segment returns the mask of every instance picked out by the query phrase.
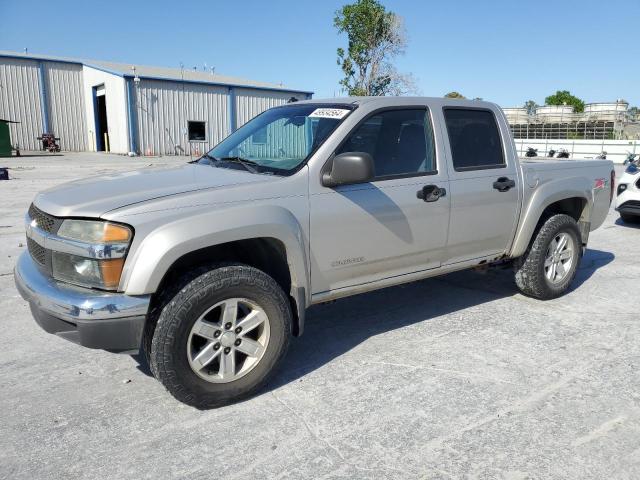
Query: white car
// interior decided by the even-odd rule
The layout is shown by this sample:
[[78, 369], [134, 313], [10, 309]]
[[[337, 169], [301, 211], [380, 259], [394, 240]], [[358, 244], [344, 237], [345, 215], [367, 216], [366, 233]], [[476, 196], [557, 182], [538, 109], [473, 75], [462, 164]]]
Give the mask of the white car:
[[630, 164], [626, 169], [624, 173], [620, 178], [618, 183], [615, 210], [619, 212], [621, 218], [624, 222], [635, 223], [640, 222], [640, 168], [634, 164]]

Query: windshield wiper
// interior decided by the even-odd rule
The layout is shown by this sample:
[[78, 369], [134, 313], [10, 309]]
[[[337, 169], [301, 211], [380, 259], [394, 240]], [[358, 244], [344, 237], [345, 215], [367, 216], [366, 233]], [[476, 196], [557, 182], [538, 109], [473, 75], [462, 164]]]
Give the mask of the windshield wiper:
[[259, 173], [255, 167], [259, 167], [260, 164], [251, 160], [245, 159], [241, 157], [236, 156], [232, 157], [224, 157], [216, 160], [228, 162], [241, 164], [246, 170], [252, 173]]

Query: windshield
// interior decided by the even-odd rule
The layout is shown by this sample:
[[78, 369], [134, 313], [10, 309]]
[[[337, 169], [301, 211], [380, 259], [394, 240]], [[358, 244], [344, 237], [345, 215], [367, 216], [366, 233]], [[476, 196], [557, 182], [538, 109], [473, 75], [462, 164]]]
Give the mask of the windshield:
[[294, 173], [334, 130], [337, 126], [352, 110], [352, 106], [341, 106], [314, 104], [288, 105], [270, 109], [251, 120], [229, 136], [200, 159], [198, 163], [224, 168], [244, 169], [256, 173], [268, 173], [286, 175]]

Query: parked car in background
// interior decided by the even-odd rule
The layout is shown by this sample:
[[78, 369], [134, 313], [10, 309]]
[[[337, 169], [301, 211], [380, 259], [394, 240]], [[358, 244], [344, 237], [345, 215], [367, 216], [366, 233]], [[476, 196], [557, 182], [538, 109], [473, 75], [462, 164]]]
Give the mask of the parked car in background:
[[627, 153], [627, 157], [625, 159], [623, 163], [624, 166], [627, 166], [631, 164], [635, 164], [637, 161], [636, 159], [638, 155], [634, 153], [628, 151]]
[[15, 283], [43, 329], [84, 346], [122, 352], [144, 351], [155, 377], [180, 401], [199, 407], [221, 406], [259, 391], [283, 359], [292, 336], [302, 335], [306, 310], [310, 305], [472, 267], [511, 263], [515, 271], [515, 282], [523, 294], [543, 301], [565, 294], [573, 280], [591, 232], [604, 222], [613, 196], [614, 170], [611, 160], [520, 160], [506, 119], [500, 107], [490, 102], [430, 98], [366, 97], [303, 101], [272, 108], [242, 126], [196, 162], [169, 169], [149, 169], [77, 181], [37, 194], [26, 216], [27, 246], [15, 269]]
[[640, 223], [640, 168], [633, 162], [628, 164], [623, 174], [620, 178], [617, 186], [615, 208], [624, 222], [631, 223]]

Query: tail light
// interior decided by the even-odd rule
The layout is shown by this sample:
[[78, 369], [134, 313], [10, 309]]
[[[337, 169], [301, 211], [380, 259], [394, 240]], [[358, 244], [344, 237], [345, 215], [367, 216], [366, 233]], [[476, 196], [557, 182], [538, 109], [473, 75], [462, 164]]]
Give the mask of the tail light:
[[611, 180], [610, 199], [610, 204], [612, 200], [614, 195], [615, 183], [615, 170], [612, 170], [611, 173]]

